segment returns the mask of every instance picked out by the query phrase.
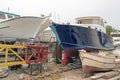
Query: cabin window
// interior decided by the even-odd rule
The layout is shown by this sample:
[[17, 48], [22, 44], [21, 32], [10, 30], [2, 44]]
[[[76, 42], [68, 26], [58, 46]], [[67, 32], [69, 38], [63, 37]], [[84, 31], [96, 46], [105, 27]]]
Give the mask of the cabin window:
[[113, 37], [116, 37], [116, 34], [114, 34]]
[[114, 37], [114, 35], [110, 35], [113, 37]]
[[120, 34], [118, 34], [118, 37], [120, 37]]
[[100, 30], [101, 32], [101, 29]]
[[94, 29], [97, 30], [97, 28]]
[[85, 19], [81, 20], [81, 23], [84, 24], [92, 24], [92, 22], [93, 24], [92, 19]]
[[102, 26], [104, 26], [104, 24], [103, 20], [98, 19], [94, 19], [93, 22], [94, 24], [98, 24]]
[[5, 19], [5, 15], [4, 14], [0, 14], [0, 19]]
[[113, 34], [112, 37], [120, 37], [120, 34]]
[[79, 21], [80, 24], [82, 24], [82, 21]]
[[82, 24], [82, 20], [81, 22], [80, 20], [76, 23], [81, 24]]
[[117, 40], [113, 40], [116, 41], [120, 41], [120, 39], [115, 39]]
[[89, 29], [92, 29], [90, 28], [92, 27], [88, 26]]
[[10, 15], [8, 15], [8, 18], [14, 18]]

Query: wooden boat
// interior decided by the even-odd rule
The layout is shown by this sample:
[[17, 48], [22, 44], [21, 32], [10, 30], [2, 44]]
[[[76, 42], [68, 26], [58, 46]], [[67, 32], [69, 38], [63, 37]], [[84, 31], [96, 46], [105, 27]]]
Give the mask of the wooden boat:
[[95, 71], [106, 71], [111, 70], [117, 68], [119, 68], [120, 66], [120, 57], [112, 53], [112, 51], [106, 51], [92, 52], [87, 52], [84, 50], [79, 50], [80, 54], [80, 56], [82, 64], [82, 69], [84, 73], [89, 74]]

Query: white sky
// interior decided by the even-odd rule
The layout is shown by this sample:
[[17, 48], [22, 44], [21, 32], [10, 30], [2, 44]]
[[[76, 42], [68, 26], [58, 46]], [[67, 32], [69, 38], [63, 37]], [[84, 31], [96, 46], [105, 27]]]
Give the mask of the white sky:
[[54, 21], [61, 22], [66, 22], [75, 23], [75, 19], [76, 17], [87, 16], [99, 16], [104, 18], [107, 22], [107, 24], [111, 25], [116, 28], [120, 28], [120, 0], [0, 0], [0, 10], [5, 11], [7, 11], [9, 6], [10, 10], [10, 11], [24, 16], [40, 16], [41, 14], [50, 15], [48, 14], [52, 13], [52, 18]]

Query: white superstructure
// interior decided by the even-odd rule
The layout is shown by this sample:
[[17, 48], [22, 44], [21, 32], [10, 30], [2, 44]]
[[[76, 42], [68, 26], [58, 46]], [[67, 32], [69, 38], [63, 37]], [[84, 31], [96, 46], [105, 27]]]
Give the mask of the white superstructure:
[[92, 29], [93, 29], [106, 33], [106, 30], [105, 25], [106, 21], [102, 18], [97, 16], [88, 16], [84, 17], [80, 17], [76, 18], [76, 23], [84, 27], [86, 27]]
[[113, 45], [116, 46], [120, 46], [120, 32], [111, 32], [111, 35], [113, 39]]

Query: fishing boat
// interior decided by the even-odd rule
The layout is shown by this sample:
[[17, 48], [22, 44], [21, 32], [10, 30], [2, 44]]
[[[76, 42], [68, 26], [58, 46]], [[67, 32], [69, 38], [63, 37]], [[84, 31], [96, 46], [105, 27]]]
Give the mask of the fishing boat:
[[113, 54], [112, 51], [96, 51], [88, 52], [85, 50], [79, 50], [80, 54], [80, 56], [82, 64], [82, 69], [85, 74], [90, 74], [96, 71], [106, 71], [118, 68], [120, 68], [120, 56]]
[[10, 41], [25, 40], [32, 40], [36, 38], [40, 33], [41, 32], [45, 29], [50, 26], [50, 22], [49, 17], [51, 16], [43, 16], [39, 17], [29, 16], [21, 16], [13, 13], [0, 11], [0, 41]]
[[[68, 55], [76, 54], [80, 53], [78, 51], [79, 49], [92, 50], [92, 49], [107, 50], [113, 49], [112, 41], [112, 37], [108, 36], [105, 32], [104, 29], [102, 31], [102, 29], [105, 26], [100, 25], [102, 23], [104, 22], [101, 21], [102, 19], [98, 17], [98, 19], [96, 18], [94, 18], [92, 20], [91, 16], [89, 20], [89, 18], [84, 18], [83, 20], [83, 17], [81, 23], [82, 24], [60, 24], [54, 23], [50, 26], [52, 30], [55, 34], [58, 41], [61, 46], [65, 51]], [[96, 30], [99, 28], [96, 29], [95, 25], [99, 25], [102, 27], [100, 30]], [[96, 19], [98, 20], [96, 21], [95, 21]], [[83, 25], [84, 24], [85, 24], [85, 26]], [[87, 23], [88, 21], [88, 25]], [[101, 23], [99, 24], [99, 22]], [[93, 24], [93, 28], [92, 26]], [[83, 24], [82, 23], [83, 22]]]

